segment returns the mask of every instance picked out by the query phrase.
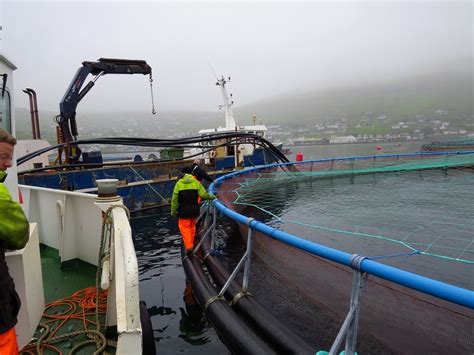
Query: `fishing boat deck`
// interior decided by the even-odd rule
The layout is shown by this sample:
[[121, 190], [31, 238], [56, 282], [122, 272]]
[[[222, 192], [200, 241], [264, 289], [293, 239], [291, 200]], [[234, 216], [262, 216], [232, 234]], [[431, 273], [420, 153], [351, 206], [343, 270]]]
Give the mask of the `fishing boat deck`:
[[[41, 244], [40, 249], [44, 291], [46, 308], [40, 323], [45, 324], [49, 327], [47, 338], [57, 337], [67, 333], [82, 332], [86, 323], [89, 330], [96, 330], [95, 319], [95, 292], [96, 266], [77, 259], [61, 264], [58, 250]], [[75, 347], [80, 346], [74, 353], [81, 354], [90, 354], [97, 349], [94, 341], [88, 344], [86, 342], [91, 341], [86, 334], [77, 334], [79, 335], [66, 337], [60, 341], [48, 341], [43, 349], [45, 354], [61, 352], [62, 353], [70, 353]], [[20, 353], [24, 354], [36, 353], [36, 341], [45, 334], [45, 329], [42, 325], [38, 327], [32, 340]], [[99, 315], [100, 323], [104, 325], [105, 317], [103, 308], [106, 304], [106, 298], [102, 294], [99, 302], [101, 311]], [[115, 353], [115, 349], [109, 345], [106, 349], [108, 353]]]
[[61, 267], [58, 250], [48, 247], [40, 243], [40, 250], [42, 271], [44, 284], [45, 304], [70, 296], [75, 292], [85, 288], [90, 287], [95, 285], [96, 266], [90, 264], [78, 259], [64, 263]]

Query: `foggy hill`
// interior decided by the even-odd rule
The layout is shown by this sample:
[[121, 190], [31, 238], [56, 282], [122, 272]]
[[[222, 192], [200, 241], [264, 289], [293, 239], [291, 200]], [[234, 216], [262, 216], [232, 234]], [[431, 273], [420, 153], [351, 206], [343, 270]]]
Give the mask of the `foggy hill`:
[[[123, 111], [111, 112], [84, 112], [78, 107], [76, 118], [80, 139], [90, 138], [98, 135], [102, 137], [131, 136], [136, 136], [162, 138], [174, 136], [175, 132], [182, 132], [186, 135], [196, 134], [199, 129], [219, 126], [224, 124], [223, 112], [159, 111], [154, 116], [149, 112], [132, 111], [128, 112]], [[30, 139], [32, 135], [30, 109], [22, 108], [16, 108], [16, 131], [19, 139]], [[40, 127], [42, 138], [47, 139], [51, 142], [56, 141], [55, 124], [53, 119], [59, 112], [47, 111], [39, 109]]]
[[[353, 120], [364, 119], [368, 113], [372, 116], [387, 115], [390, 120], [396, 121], [406, 118], [412, 118], [419, 113], [432, 114], [437, 108], [467, 116], [473, 115], [473, 92], [472, 73], [463, 69], [459, 69], [386, 83], [337, 88], [325, 91], [317, 90], [306, 92], [292, 92], [234, 108], [237, 124], [242, 125], [252, 124], [252, 115], [257, 115], [257, 123], [272, 124], [309, 124], [322, 121], [330, 121], [344, 117]], [[215, 127], [224, 125], [224, 115], [222, 111], [209, 112], [175, 111], [160, 111], [154, 116], [149, 112], [82, 112], [78, 106], [77, 120], [80, 134], [83, 139], [89, 136], [95, 131], [100, 131], [103, 136], [130, 135], [153, 137], [169, 137], [177, 132], [187, 135], [196, 134], [198, 129]], [[17, 120], [17, 131], [20, 138], [31, 137], [30, 115], [29, 110], [20, 108], [16, 110]], [[40, 120], [42, 132], [49, 137], [54, 137], [54, 124], [52, 119], [58, 112], [40, 111]]]
[[397, 121], [404, 118], [412, 118], [420, 113], [431, 114], [438, 108], [465, 115], [470, 115], [474, 114], [473, 105], [473, 83], [472, 72], [461, 70], [427, 75], [388, 83], [356, 86], [334, 89], [326, 91], [316, 91], [300, 93], [293, 93], [271, 98], [240, 107], [236, 112], [237, 117], [250, 117], [253, 113], [257, 114], [258, 119], [267, 124], [277, 124], [295, 122], [306, 124], [314, 122], [329, 121], [344, 117], [355, 120], [362, 119], [368, 113], [375, 115], [387, 115], [390, 120]]

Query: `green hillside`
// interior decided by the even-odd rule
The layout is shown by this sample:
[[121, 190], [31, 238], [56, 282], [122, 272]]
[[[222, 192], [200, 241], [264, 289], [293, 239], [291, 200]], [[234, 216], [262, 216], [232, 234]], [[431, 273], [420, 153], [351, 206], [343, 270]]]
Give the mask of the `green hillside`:
[[268, 124], [291, 122], [309, 123], [345, 117], [352, 120], [363, 119], [369, 112], [372, 116], [387, 115], [390, 120], [397, 121], [420, 114], [432, 114], [437, 108], [469, 116], [473, 114], [473, 83], [472, 73], [451, 72], [414, 78], [392, 83], [368, 85], [356, 87], [334, 89], [325, 92], [317, 91], [298, 94], [290, 94], [265, 100], [241, 107], [236, 111], [238, 117], [251, 117], [255, 112], [259, 119]]

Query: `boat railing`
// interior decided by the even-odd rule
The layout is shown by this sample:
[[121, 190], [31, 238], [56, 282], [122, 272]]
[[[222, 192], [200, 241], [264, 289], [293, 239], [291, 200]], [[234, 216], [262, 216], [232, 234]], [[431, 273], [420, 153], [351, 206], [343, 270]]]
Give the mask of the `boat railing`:
[[[205, 210], [209, 215], [207, 220], [212, 221], [203, 239], [209, 235], [211, 236], [211, 248], [214, 243], [213, 238], [215, 234], [217, 219], [216, 220], [217, 211], [241, 225], [247, 225], [249, 240], [255, 231], [315, 256], [349, 267], [353, 270], [352, 286], [349, 306], [349, 310], [332, 346], [328, 354], [336, 354], [345, 337], [346, 345], [345, 354], [354, 354], [358, 328], [358, 321], [360, 309], [360, 302], [367, 277], [372, 275], [385, 280], [470, 309], [474, 309], [474, 291], [455, 286], [394, 267], [386, 265], [357, 254], [351, 254], [307, 240], [274, 228], [252, 218], [243, 215], [226, 206], [221, 200], [217, 199]], [[217, 193], [220, 186], [227, 180], [264, 169], [269, 169], [288, 166], [298, 166], [298, 164], [311, 164], [311, 170], [314, 163], [344, 161], [353, 161], [357, 159], [390, 159], [404, 157], [422, 159], [429, 156], [444, 156], [474, 154], [474, 151], [463, 151], [461, 152], [437, 152], [406, 154], [395, 154], [372, 156], [333, 158], [308, 161], [266, 165], [234, 172], [218, 178], [210, 187], [210, 193]], [[234, 271], [240, 267], [244, 260], [251, 258], [247, 254], [251, 252], [251, 241], [247, 242], [247, 251]], [[243, 287], [247, 288], [248, 280], [248, 273], [247, 267], [244, 274]], [[246, 265], [250, 268], [250, 261]]]
[[38, 223], [38, 228], [40, 243], [58, 250], [61, 263], [77, 258], [97, 266], [97, 251], [99, 247], [99, 241], [97, 237], [100, 233], [102, 219], [94, 205], [94, 199], [98, 196], [91, 194], [62, 190], [26, 185], [19, 185], [23, 209], [30, 222]]
[[95, 201], [96, 205], [104, 212], [104, 218], [99, 256], [101, 272], [101, 289], [109, 289], [108, 303], [107, 326], [117, 325], [117, 354], [126, 354], [137, 353], [137, 349], [142, 349], [142, 331], [140, 317], [138, 263], [133, 242], [128, 209], [124, 206], [120, 197], [116, 193], [118, 180], [112, 179], [98, 180], [99, 194]]
[[[30, 221], [38, 223], [40, 242], [58, 250], [61, 262], [77, 258], [98, 266], [101, 276], [100, 289], [108, 289], [107, 312], [107, 326], [117, 326], [117, 354], [131, 354], [142, 348], [142, 334], [140, 318], [138, 263], [132, 238], [131, 228], [128, 217], [128, 211], [118, 196], [109, 192], [106, 198], [100, 196], [102, 190], [99, 186], [99, 195], [23, 185], [19, 185], [24, 210]], [[49, 206], [56, 206], [55, 210]]]

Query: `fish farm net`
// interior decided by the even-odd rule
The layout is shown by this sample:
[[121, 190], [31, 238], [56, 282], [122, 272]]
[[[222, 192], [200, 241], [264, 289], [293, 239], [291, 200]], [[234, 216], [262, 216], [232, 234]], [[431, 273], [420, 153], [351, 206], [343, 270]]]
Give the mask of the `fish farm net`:
[[474, 137], [465, 137], [461, 138], [449, 139], [446, 140], [434, 142], [422, 146], [422, 149], [428, 151], [439, 151], [458, 150], [456, 151], [463, 150], [470, 150], [474, 149]]
[[[261, 168], [225, 179], [217, 188], [219, 199], [229, 208], [243, 215], [254, 218], [276, 229], [313, 242], [352, 254], [363, 255], [377, 262], [470, 290], [474, 290], [474, 210], [471, 205], [474, 198], [474, 152], [434, 153], [329, 159]], [[474, 348], [474, 314], [473, 310], [370, 275], [362, 302], [360, 332], [369, 334], [390, 348], [409, 353], [453, 351], [457, 353], [470, 353]], [[348, 309], [352, 278], [352, 269], [294, 248], [258, 232], [254, 242], [254, 255], [297, 290], [328, 310], [342, 322]], [[238, 225], [242, 236], [247, 236], [247, 225]]]

